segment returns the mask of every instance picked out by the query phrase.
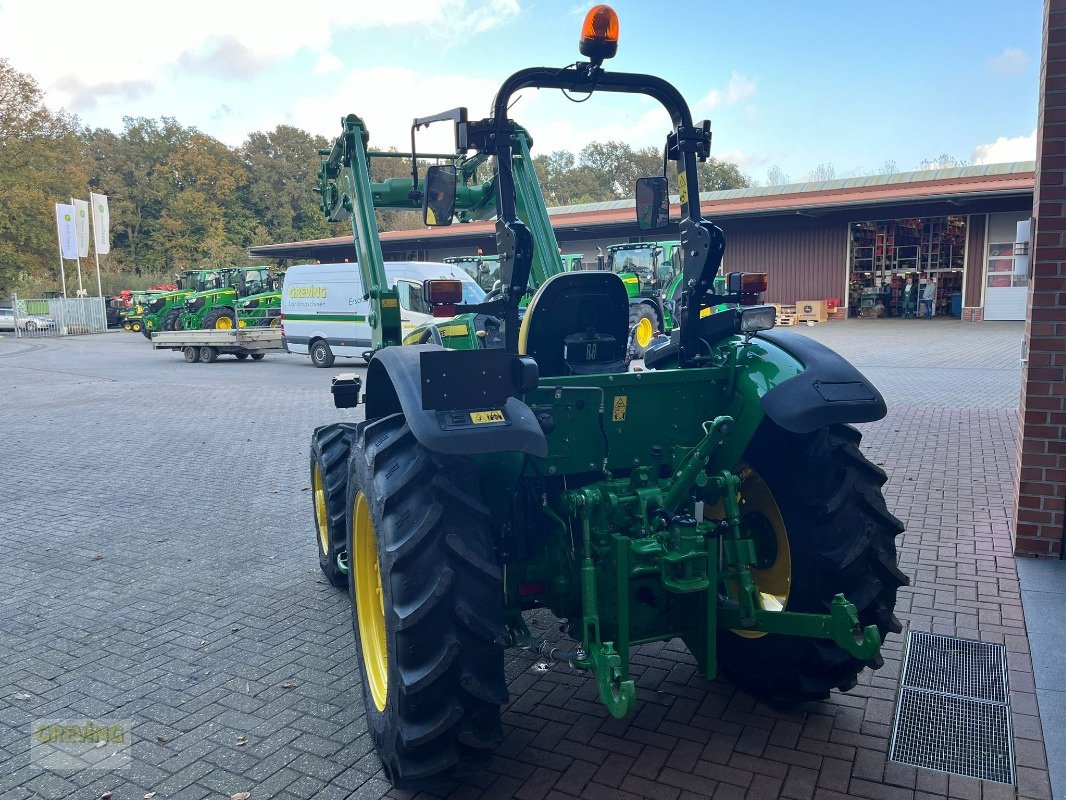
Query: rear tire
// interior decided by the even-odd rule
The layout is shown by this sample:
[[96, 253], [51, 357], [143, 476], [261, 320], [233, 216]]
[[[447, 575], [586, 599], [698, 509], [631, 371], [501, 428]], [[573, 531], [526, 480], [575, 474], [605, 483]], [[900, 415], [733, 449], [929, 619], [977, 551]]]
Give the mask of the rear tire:
[[326, 341], [320, 339], [314, 342], [309, 351], [311, 360], [314, 366], [321, 368], [327, 368], [332, 367], [335, 362], [335, 357]]
[[654, 308], [646, 303], [638, 303], [630, 306], [629, 321], [629, 329], [633, 344], [632, 352], [635, 359], [643, 359], [655, 337], [662, 329], [662, 325]]
[[[898, 588], [910, 582], [897, 566], [895, 539], [905, 528], [887, 509], [881, 489], [888, 476], [863, 456], [858, 447], [862, 435], [850, 425], [832, 425], [804, 435], [789, 433], [767, 419], [762, 423], [744, 458], [766, 483], [784, 519], [791, 562], [791, 577], [786, 606], [789, 611], [827, 613], [834, 594], [843, 593], [856, 607], [861, 625], [877, 624], [883, 638], [903, 629], [893, 612]], [[880, 654], [866, 662], [855, 659], [830, 640], [771, 634], [749, 639], [727, 629], [718, 630], [718, 664], [742, 689], [758, 699], [774, 702], [801, 702], [826, 698], [833, 687], [845, 691], [856, 685], [858, 673], [866, 667], [877, 669], [884, 664]]]
[[183, 348], [183, 355], [186, 362], [195, 363], [200, 360], [200, 348], [193, 346], [187, 346]]
[[238, 361], [244, 361], [249, 357], [249, 353], [235, 353], [234, 355]]
[[347, 553], [347, 491], [348, 463], [351, 441], [358, 427], [343, 422], [316, 428], [311, 437], [310, 466], [313, 517], [320, 568], [327, 579], [337, 588], [347, 588], [348, 576], [338, 567], [337, 558], [342, 552]]
[[[388, 778], [399, 788], [429, 788], [470, 773], [488, 760], [501, 738], [499, 711], [507, 696], [502, 653], [507, 640], [502, 611], [502, 573], [496, 561], [488, 510], [481, 500], [477, 470], [472, 460], [429, 452], [419, 444], [399, 413], [362, 426], [352, 447], [347, 484], [348, 550], [354, 561], [349, 578], [355, 634], [362, 659], [361, 680], [370, 733]], [[375, 611], [357, 606], [359, 575], [365, 573], [355, 542], [358, 521], [357, 500], [367, 513], [376, 545], [383, 601], [386, 690], [379, 708], [368, 680], [368, 648], [360, 637], [360, 618]]]
[[265, 353], [253, 353], [249, 355], [253, 361], [260, 361], [265, 357]]
[[213, 363], [217, 360], [218, 352], [216, 348], [209, 346], [203, 346], [199, 348], [200, 360], [205, 363]]

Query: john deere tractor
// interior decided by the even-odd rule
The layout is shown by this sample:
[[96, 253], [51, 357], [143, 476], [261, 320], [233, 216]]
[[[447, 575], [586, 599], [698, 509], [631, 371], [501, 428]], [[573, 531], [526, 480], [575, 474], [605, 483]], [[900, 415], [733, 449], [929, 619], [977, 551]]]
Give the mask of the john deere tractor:
[[[458, 266], [474, 278], [485, 292], [491, 291], [500, 279], [498, 255], [483, 255], [479, 250], [478, 254], [473, 256], [445, 257], [444, 262]], [[561, 254], [563, 271], [581, 270], [583, 256], [579, 254]]]
[[670, 333], [675, 326], [672, 310], [682, 284], [681, 259], [681, 242], [671, 241], [618, 244], [609, 246], [603, 268], [618, 274], [626, 287], [630, 302], [630, 322], [634, 340], [634, 355], [642, 359], [657, 332]]
[[262, 311], [271, 306], [280, 308], [280, 295], [267, 267], [233, 267], [221, 269], [212, 284], [199, 291], [186, 296], [183, 312], [174, 327], [178, 330], [221, 329], [232, 329], [236, 324], [236, 311], [239, 298], [255, 299], [264, 303]]
[[185, 309], [185, 299], [192, 293], [202, 291], [218, 281], [219, 269], [204, 269], [202, 270], [189, 270], [176, 277], [177, 290], [159, 294], [147, 303], [144, 315], [142, 332], [146, 338], [150, 338], [153, 332], [175, 330]]
[[[585, 20], [577, 65], [523, 69], [503, 81], [487, 119], [471, 120], [463, 108], [415, 120], [413, 131], [439, 120], [452, 122], [458, 147], [453, 159], [418, 174], [417, 152], [406, 185], [370, 181], [367, 126], [353, 114], [321, 162], [319, 192], [329, 220], [351, 220], [359, 272], [370, 299], [373, 352], [364, 384], [355, 373], [334, 378], [333, 399], [341, 409], [364, 405], [364, 420], [320, 426], [312, 436], [310, 461], [319, 561], [327, 577], [348, 589], [369, 728], [385, 772], [397, 786], [418, 787], [460, 777], [484, 762], [501, 738], [500, 709], [508, 700], [503, 649], [521, 646], [589, 673], [609, 714], [621, 718], [633, 711], [637, 695], [629, 666], [633, 646], [680, 638], [708, 680], [724, 673], [751, 695], [769, 702], [813, 701], [854, 686], [860, 671], [881, 666], [881, 640], [901, 627], [893, 613], [898, 588], [907, 580], [897, 567], [895, 538], [903, 529], [882, 498], [885, 473], [862, 455], [856, 423], [878, 420], [887, 412], [882, 397], [864, 376], [830, 349], [802, 336], [772, 331], [775, 307], [758, 303], [766, 275], [731, 272], [714, 288], [726, 245], [721, 229], [700, 216], [696, 166], [710, 155], [710, 123], [694, 122], [682, 94], [660, 77], [604, 70], [617, 45], [618, 20], [611, 8], [597, 5]], [[675, 307], [678, 330], [646, 355], [644, 371], [626, 370], [630, 299], [621, 276], [609, 271], [564, 272], [529, 152], [529, 136], [507, 116], [517, 93], [527, 88], [558, 89], [579, 98], [614, 92], [644, 94], [661, 104], [673, 122], [664, 147], [680, 181], [683, 289]], [[463, 305], [459, 281], [426, 281], [423, 298], [442, 319], [427, 325], [422, 345], [402, 346], [398, 296], [386, 279], [374, 208], [422, 208], [425, 222], [442, 226], [490, 201], [495, 207], [501, 290], [478, 305]], [[656, 174], [637, 184], [637, 222], [653, 232], [670, 223], [666, 176]], [[522, 612], [549, 608], [573, 639], [570, 645], [535, 640]], [[473, 348], [452, 350], [438, 344], [445, 326], [472, 331]], [[487, 160], [493, 169], [484, 183], [472, 177]]]

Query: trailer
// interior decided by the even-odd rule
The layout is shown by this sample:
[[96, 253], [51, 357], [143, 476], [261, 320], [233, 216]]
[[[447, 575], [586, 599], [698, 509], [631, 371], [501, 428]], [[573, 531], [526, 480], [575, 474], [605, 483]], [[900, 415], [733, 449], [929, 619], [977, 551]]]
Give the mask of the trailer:
[[210, 363], [216, 361], [219, 355], [232, 354], [239, 360], [261, 360], [269, 351], [282, 351], [284, 347], [282, 331], [278, 328], [232, 328], [228, 329], [216, 329], [165, 331], [153, 333], [151, 339], [153, 348], [181, 351], [186, 361], [192, 363], [200, 361]]

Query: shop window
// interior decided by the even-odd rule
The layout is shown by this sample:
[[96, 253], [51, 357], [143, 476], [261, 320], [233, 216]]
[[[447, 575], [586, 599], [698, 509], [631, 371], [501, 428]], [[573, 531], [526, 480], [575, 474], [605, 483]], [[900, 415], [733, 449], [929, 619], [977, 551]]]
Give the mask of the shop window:
[[1028, 284], [1027, 275], [1015, 273], [1016, 263], [1014, 255], [1014, 242], [1009, 242], [989, 243], [987, 262], [987, 287], [994, 288], [1024, 287]]

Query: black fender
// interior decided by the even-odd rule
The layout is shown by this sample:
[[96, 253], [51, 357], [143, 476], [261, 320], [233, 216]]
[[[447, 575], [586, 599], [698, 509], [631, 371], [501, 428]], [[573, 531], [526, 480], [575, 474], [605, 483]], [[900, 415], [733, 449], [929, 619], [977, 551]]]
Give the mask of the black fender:
[[375, 353], [367, 368], [366, 389], [366, 418], [370, 420], [402, 412], [415, 438], [428, 450], [449, 455], [474, 455], [503, 452], [518, 452], [540, 457], [547, 456], [548, 447], [544, 433], [533, 411], [521, 400], [513, 396], [507, 399], [502, 409], [509, 424], [475, 425], [453, 428], [442, 427], [442, 412], [423, 409], [420, 355], [425, 352], [446, 351], [443, 347], [432, 344], [383, 348]]
[[802, 335], [783, 331], [771, 330], [758, 333], [757, 338], [772, 343], [801, 363], [805, 371], [771, 388], [760, 400], [765, 414], [780, 427], [795, 433], [808, 433], [831, 424], [872, 422], [884, 418], [887, 413], [887, 406], [881, 394], [867, 378], [839, 354], [822, 344]]

